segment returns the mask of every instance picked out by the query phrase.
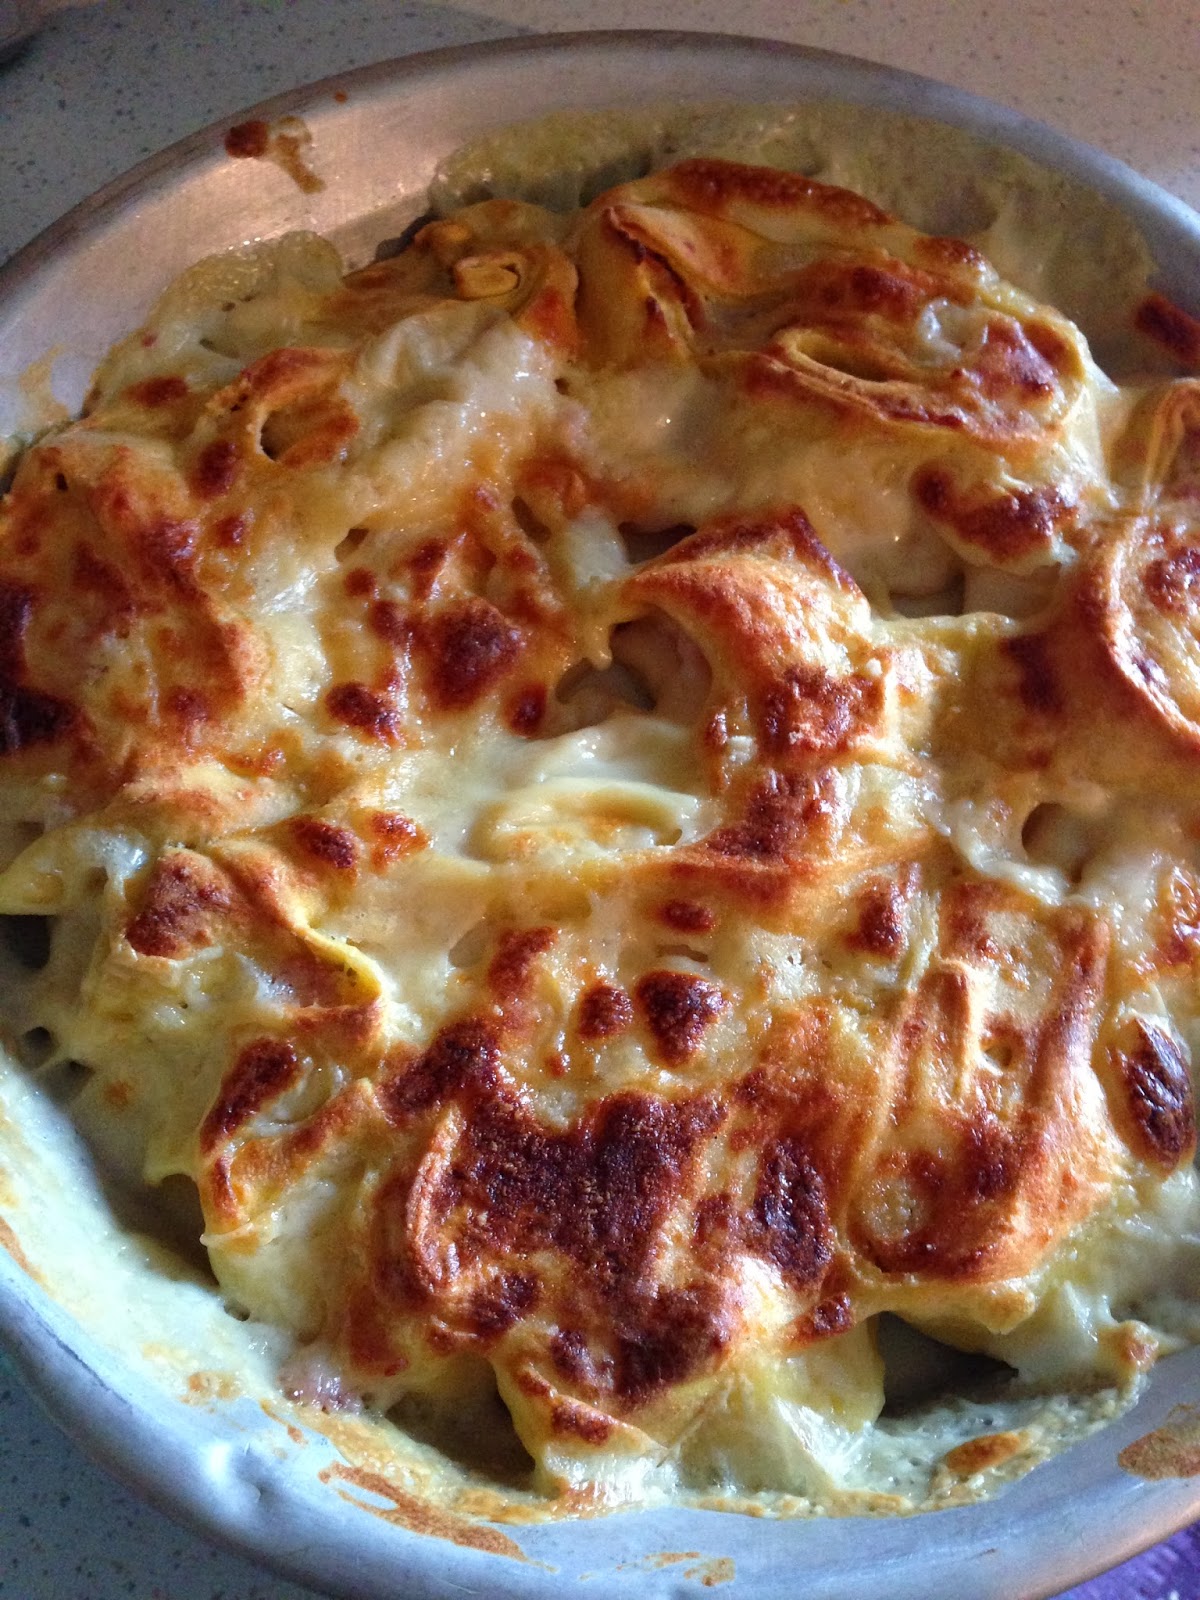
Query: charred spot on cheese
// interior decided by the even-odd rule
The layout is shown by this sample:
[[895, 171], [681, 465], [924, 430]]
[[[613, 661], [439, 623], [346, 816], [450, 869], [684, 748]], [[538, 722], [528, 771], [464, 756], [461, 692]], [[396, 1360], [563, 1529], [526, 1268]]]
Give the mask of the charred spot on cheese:
[[125, 926], [125, 937], [131, 947], [141, 955], [177, 959], [212, 943], [215, 936], [213, 921], [232, 910], [232, 889], [224, 875], [202, 856], [183, 850], [164, 855], [151, 871], [137, 910]]
[[196, 494], [203, 499], [212, 499], [225, 495], [232, 489], [237, 478], [240, 462], [237, 446], [232, 439], [219, 438], [209, 442], [198, 453], [192, 470], [191, 481]]
[[1095, 553], [1085, 575], [1084, 614], [1098, 638], [1106, 660], [1132, 696], [1140, 714], [1192, 749], [1200, 746], [1200, 636], [1189, 606], [1193, 541], [1189, 525], [1166, 517], [1137, 517], [1121, 523]]
[[846, 937], [851, 948], [875, 957], [894, 958], [902, 952], [906, 941], [905, 916], [907, 893], [911, 880], [910, 874], [908, 882], [883, 878], [874, 880], [865, 887], [859, 899], [856, 925]]
[[506, 715], [507, 724], [515, 734], [532, 735], [538, 731], [546, 714], [548, 695], [544, 685], [531, 685], [523, 690], [510, 702]]
[[994, 1125], [982, 1124], [962, 1131], [955, 1163], [934, 1152], [906, 1151], [879, 1169], [861, 1237], [863, 1250], [874, 1264], [890, 1273], [920, 1272], [953, 1277], [982, 1273], [995, 1241], [986, 1210], [1004, 1200], [1014, 1189], [1022, 1160], [1010, 1134]]
[[118, 629], [128, 628], [138, 609], [130, 584], [118, 568], [98, 556], [89, 546], [80, 544], [74, 552], [72, 578], [77, 590], [89, 596], [94, 596], [102, 603]]
[[726, 1309], [720, 1291], [707, 1282], [680, 1288], [663, 1288], [641, 1312], [641, 1316], [618, 1337], [613, 1385], [617, 1393], [636, 1403], [645, 1400], [658, 1389], [680, 1383], [712, 1362], [730, 1342], [734, 1322]]
[[67, 701], [21, 682], [25, 674], [26, 635], [34, 615], [36, 599], [33, 589], [0, 581], [0, 755], [15, 755], [31, 747], [55, 743], [74, 731], [79, 723], [79, 710]]
[[1157, 963], [1168, 967], [1186, 964], [1191, 961], [1200, 940], [1200, 883], [1190, 871], [1176, 867], [1160, 883], [1157, 923], [1160, 929], [1155, 952]]
[[251, 522], [250, 517], [242, 513], [233, 513], [217, 520], [213, 528], [214, 537], [218, 545], [228, 548], [236, 548], [243, 543], [249, 530]]
[[1126, 1115], [1131, 1136], [1143, 1158], [1170, 1172], [1192, 1153], [1197, 1142], [1191, 1077], [1188, 1063], [1178, 1044], [1162, 1029], [1139, 1019], [1133, 1023], [1130, 1045], [1114, 1049], [1113, 1067], [1124, 1094]]
[[671, 970], [660, 970], [644, 974], [635, 987], [635, 999], [653, 1037], [659, 1058], [668, 1066], [680, 1066], [697, 1051], [707, 1029], [728, 1007], [728, 1000], [716, 985], [691, 973]]
[[686, 538], [674, 551], [674, 560], [696, 561], [715, 556], [758, 553], [796, 559], [806, 567], [814, 568], [834, 588], [854, 592], [858, 586], [820, 540], [804, 510], [796, 505], [785, 505], [756, 515], [734, 514], [715, 518], [696, 530], [688, 530]]
[[382, 1087], [380, 1097], [386, 1113], [396, 1121], [426, 1111], [440, 1100], [468, 1088], [482, 1089], [496, 1080], [500, 1059], [498, 1041], [494, 1030], [483, 1022], [469, 1018], [448, 1026], [439, 1033], [430, 1046], [415, 1062], [402, 1067], [399, 1073]]
[[802, 777], [770, 771], [756, 783], [738, 820], [715, 830], [704, 842], [708, 849], [721, 855], [768, 861], [785, 859], [803, 845], [804, 841], [829, 819], [831, 804], [827, 775]]
[[1076, 519], [1077, 510], [1056, 487], [1022, 489], [997, 495], [989, 488], [960, 491], [949, 473], [932, 465], [921, 469], [913, 480], [913, 494], [922, 508], [966, 545], [978, 547], [986, 559], [998, 562], [1019, 562], [1040, 554], [1044, 556]]
[[[357, 599], [372, 598], [376, 591], [376, 579], [366, 567], [355, 567], [347, 571], [343, 580], [343, 585], [347, 595]], [[371, 626], [375, 626], [374, 617]], [[377, 632], [382, 630], [376, 627]]]
[[[407, 647], [413, 638], [415, 630], [412, 620], [406, 609], [393, 601], [374, 599], [367, 612], [368, 627], [384, 642], [396, 649]], [[349, 592], [355, 595], [373, 596], [376, 582], [367, 569], [359, 568], [348, 574], [345, 581]]]
[[877, 718], [883, 693], [877, 679], [841, 678], [807, 667], [792, 667], [764, 694], [760, 719], [761, 738], [765, 750], [774, 757], [793, 753], [820, 754], [843, 749]]
[[[522, 1263], [553, 1253], [583, 1269], [573, 1289], [556, 1274], [539, 1285], [522, 1275], [521, 1297], [542, 1306], [553, 1287], [554, 1301], [601, 1322], [600, 1353], [582, 1337], [560, 1337], [554, 1351], [585, 1393], [616, 1392], [634, 1403], [701, 1366], [728, 1338], [724, 1297], [702, 1281], [681, 1289], [655, 1283], [651, 1269], [670, 1210], [686, 1186], [699, 1145], [720, 1118], [706, 1101], [669, 1102], [651, 1096], [615, 1095], [599, 1101], [580, 1124], [558, 1133], [540, 1125], [501, 1081], [474, 1078], [450, 1166], [436, 1160], [417, 1204], [407, 1184], [388, 1185], [378, 1196], [373, 1286], [379, 1299], [435, 1307], [441, 1323], [472, 1342], [490, 1345], [498, 1335], [495, 1287]], [[483, 1267], [486, 1315], [479, 1316], [479, 1291], [471, 1286]]]
[[583, 995], [579, 1005], [578, 1029], [582, 1037], [590, 1039], [604, 1039], [624, 1032], [633, 1021], [633, 1006], [625, 990], [615, 985], [603, 983], [591, 986]]
[[796, 1343], [801, 1346], [846, 1332], [855, 1324], [850, 1298], [846, 1293], [839, 1293], [819, 1302], [811, 1312], [797, 1320], [795, 1328]]
[[708, 932], [716, 925], [716, 917], [710, 908], [692, 901], [674, 899], [667, 902], [660, 908], [659, 915], [662, 921], [669, 927], [681, 932]]
[[537, 960], [549, 950], [555, 941], [555, 932], [552, 928], [541, 927], [529, 929], [512, 930], [503, 935], [488, 967], [488, 982], [494, 996], [501, 1003], [518, 1001], [526, 996]]
[[417, 822], [400, 813], [376, 810], [368, 818], [368, 830], [373, 841], [372, 856], [377, 869], [383, 868], [421, 848], [429, 841]]
[[1048, 636], [1042, 632], [1015, 636], [1004, 641], [1002, 649], [1016, 669], [1018, 696], [1028, 710], [1049, 716], [1060, 714], [1065, 710], [1065, 699]]
[[557, 1401], [552, 1407], [551, 1413], [552, 1425], [555, 1433], [573, 1435], [592, 1445], [603, 1445], [615, 1431], [615, 1424], [600, 1411], [569, 1401]]
[[539, 1285], [535, 1277], [528, 1273], [510, 1272], [501, 1274], [484, 1289], [473, 1295], [470, 1302], [469, 1317], [480, 1338], [485, 1341], [506, 1331], [537, 1307], [539, 1296]]
[[207, 1114], [200, 1128], [200, 1146], [205, 1155], [211, 1155], [219, 1145], [229, 1140], [259, 1111], [294, 1082], [300, 1071], [299, 1059], [293, 1045], [283, 1040], [264, 1038], [247, 1045], [238, 1056], [222, 1084], [219, 1097]]
[[360, 682], [347, 682], [333, 686], [327, 693], [326, 704], [332, 716], [338, 721], [361, 732], [368, 737], [389, 744], [399, 743], [401, 736], [401, 722], [398, 712], [388, 698]]
[[755, 1198], [743, 1232], [750, 1249], [768, 1258], [790, 1281], [806, 1285], [819, 1280], [832, 1257], [833, 1235], [828, 1216], [823, 1183], [800, 1141], [789, 1138], [764, 1152]]
[[829, 261], [819, 262], [804, 273], [804, 291], [823, 316], [846, 320], [853, 325], [866, 315], [880, 315], [894, 321], [910, 321], [942, 286], [938, 280], [899, 261], [891, 260], [885, 264], [855, 264], [847, 266]]
[[1200, 595], [1200, 547], [1190, 544], [1172, 549], [1170, 553], [1157, 557], [1146, 567], [1142, 580], [1147, 594], [1154, 606], [1165, 614], [1185, 614], [1194, 610]]
[[198, 529], [195, 521], [165, 516], [154, 516], [133, 529], [136, 550], [142, 570], [156, 585], [192, 596], [196, 591], [193, 573]]
[[1033, 321], [1024, 327], [1009, 321], [994, 320], [984, 328], [981, 353], [976, 367], [981, 389], [987, 394], [1002, 397], [1013, 392], [1025, 397], [1040, 397], [1050, 394], [1055, 388], [1059, 367], [1067, 353], [1065, 342], [1048, 326]]
[[853, 229], [882, 227], [892, 220], [887, 213], [863, 197], [790, 171], [712, 159], [695, 158], [681, 162], [672, 171], [684, 197], [702, 209], [718, 210], [740, 202], [769, 209], [811, 208], [828, 225]]
[[312, 817], [298, 817], [291, 824], [292, 837], [302, 854], [315, 862], [342, 872], [352, 872], [357, 864], [360, 846], [357, 837], [349, 829]]
[[207, 696], [200, 690], [176, 685], [166, 693], [165, 703], [168, 713], [181, 724], [187, 737], [197, 725], [208, 722], [213, 717], [213, 708]]
[[436, 703], [446, 709], [461, 710], [471, 707], [509, 673], [522, 649], [522, 634], [492, 604], [480, 598], [472, 598], [439, 609], [418, 633], [426, 661], [431, 693]]

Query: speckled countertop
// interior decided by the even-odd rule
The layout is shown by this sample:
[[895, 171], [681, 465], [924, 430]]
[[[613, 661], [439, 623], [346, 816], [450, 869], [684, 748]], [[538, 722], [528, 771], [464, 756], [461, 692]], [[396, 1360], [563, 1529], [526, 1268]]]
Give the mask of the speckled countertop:
[[[927, 74], [991, 97], [1102, 147], [1200, 209], [1200, 3], [1196, 0], [1048, 0], [743, 0], [735, 8], [723, 0], [477, 0], [469, 6], [377, 0], [95, 0], [78, 6], [49, 0], [44, 26], [21, 53], [0, 67], [0, 259], [5, 258], [74, 203], [140, 159], [196, 128], [292, 86], [390, 56], [522, 32], [597, 27], [661, 26], [745, 32], [844, 51]], [[12, 1600], [302, 1600], [305, 1593], [181, 1531], [89, 1464], [41, 1414], [0, 1359], [0, 1596]], [[1105, 1600], [1200, 1600], [1200, 1565], [1192, 1555], [1193, 1532], [1075, 1594]]]

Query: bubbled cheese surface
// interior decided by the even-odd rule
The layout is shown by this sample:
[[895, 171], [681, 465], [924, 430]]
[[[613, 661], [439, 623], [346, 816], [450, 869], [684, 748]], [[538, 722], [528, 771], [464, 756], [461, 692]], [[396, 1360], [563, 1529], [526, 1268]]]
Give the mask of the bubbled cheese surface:
[[835, 1500], [882, 1486], [880, 1315], [1014, 1367], [1018, 1387], [1066, 1397], [1121, 1386], [1197, 1328], [1185, 1294], [1196, 1230], [1191, 1059], [1200, 1042], [1200, 540], [1197, 385], [1185, 379], [1114, 385], [1067, 318], [1006, 283], [970, 245], [917, 233], [858, 195], [791, 174], [696, 157], [564, 214], [491, 199], [427, 225], [399, 256], [345, 277], [331, 247], [304, 237], [193, 269], [99, 372], [86, 415], [29, 450], [0, 509], [0, 913], [50, 918], [50, 957], [11, 992], [8, 1021], [46, 1060], [87, 1066], [75, 1113], [106, 1161], [136, 1181], [195, 1180], [212, 1268], [230, 1301], [298, 1341], [281, 1385], [452, 1418], [497, 1390], [532, 1461], [532, 1492], [563, 1508], [708, 1487]]

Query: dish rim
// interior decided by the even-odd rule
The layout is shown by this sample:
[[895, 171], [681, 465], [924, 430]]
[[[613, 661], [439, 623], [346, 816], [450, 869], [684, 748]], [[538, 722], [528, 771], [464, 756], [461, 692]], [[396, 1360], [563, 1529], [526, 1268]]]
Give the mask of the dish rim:
[[[71, 209], [0, 266], [0, 337], [62, 264], [95, 237], [119, 230], [145, 206], [215, 164], [226, 163], [221, 135], [238, 121], [296, 115], [317, 126], [342, 93], [368, 103], [371, 94], [458, 85], [504, 64], [527, 74], [563, 58], [613, 61], [627, 52], [719, 65], [782, 62], [796, 72], [795, 99], [839, 100], [953, 124], [1084, 182], [1116, 202], [1140, 227], [1161, 270], [1155, 282], [1172, 298], [1200, 311], [1200, 215], [1122, 162], [1014, 111], [932, 79], [850, 56], [762, 38], [671, 30], [620, 29], [512, 37], [402, 56], [306, 84], [214, 122], [146, 159]], [[601, 1530], [599, 1542], [581, 1532], [580, 1545], [624, 1547], [635, 1522], [660, 1549], [744, 1546], [734, 1590], [765, 1596], [789, 1592], [789, 1578], [752, 1565], [754, 1544], [769, 1545], [776, 1558], [831, 1543], [829, 1530], [847, 1530], [843, 1558], [869, 1546], [867, 1561], [854, 1568], [836, 1563], [813, 1580], [812, 1598], [844, 1596], [847, 1578], [876, 1582], [886, 1575], [896, 1600], [920, 1600], [939, 1580], [962, 1586], [964, 1561], [976, 1558], [977, 1595], [1034, 1600], [1121, 1561], [1200, 1514], [1200, 1482], [1145, 1483], [1120, 1472], [1114, 1452], [1163, 1420], [1173, 1399], [1195, 1392], [1200, 1374], [1200, 1348], [1159, 1364], [1135, 1410], [980, 1505], [905, 1519], [780, 1520], [771, 1539], [744, 1537], [768, 1524], [726, 1512], [627, 1510], [595, 1522], [557, 1523], [554, 1530]], [[322, 1548], [299, 1556], [287, 1539], [299, 1541], [311, 1525], [311, 1507], [289, 1510], [290, 1484], [251, 1452], [246, 1477], [233, 1476], [209, 1420], [168, 1399], [169, 1423], [148, 1404], [159, 1392], [132, 1371], [123, 1385], [113, 1375], [119, 1363], [0, 1251], [0, 1334], [22, 1376], [76, 1441], [161, 1510], [297, 1581], [363, 1600], [395, 1596], [397, 1567], [405, 1567], [405, 1593], [418, 1597], [462, 1593], [455, 1580], [482, 1581], [497, 1595], [560, 1595], [565, 1572], [546, 1579], [525, 1568], [516, 1588], [500, 1575], [494, 1558], [423, 1536], [350, 1515], [327, 1496], [329, 1512], [348, 1529], [350, 1550]], [[1057, 1568], [1054, 1532], [1063, 1526], [1064, 1504], [1087, 1487], [1098, 1533], [1081, 1563], [1065, 1573]], [[683, 1594], [678, 1573], [641, 1571], [609, 1576], [614, 1594]], [[710, 93], [607, 96], [608, 100], [745, 98], [723, 95], [714, 74]], [[973, 1525], [968, 1540], [936, 1538], [966, 1516]], [[548, 1543], [529, 1530], [519, 1536], [528, 1549]], [[695, 1517], [705, 1524], [703, 1535], [685, 1531]], [[901, 1569], [912, 1557], [916, 1578]]]

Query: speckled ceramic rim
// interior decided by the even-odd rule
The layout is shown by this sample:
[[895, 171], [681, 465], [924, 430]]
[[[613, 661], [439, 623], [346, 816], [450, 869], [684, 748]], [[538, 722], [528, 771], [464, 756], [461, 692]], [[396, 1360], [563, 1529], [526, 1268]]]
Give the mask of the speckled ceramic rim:
[[[586, 1574], [606, 1597], [695, 1597], [699, 1582], [679, 1565], [648, 1564], [654, 1552], [687, 1550], [733, 1561], [736, 1574], [720, 1592], [760, 1600], [840, 1600], [863, 1593], [915, 1600], [942, 1593], [977, 1600], [1039, 1600], [1121, 1561], [1200, 1514], [1200, 1482], [1145, 1482], [1119, 1470], [1117, 1453], [1200, 1392], [1200, 1349], [1160, 1363], [1135, 1411], [984, 1504], [910, 1519], [773, 1521], [694, 1511], [648, 1511], [512, 1531], [530, 1559], [522, 1563], [408, 1531], [349, 1507], [291, 1457], [279, 1457], [281, 1430], [250, 1427], [245, 1418], [188, 1408], [138, 1376], [95, 1341], [0, 1251], [0, 1332], [27, 1383], [84, 1448], [163, 1510], [292, 1578], [354, 1600], [420, 1600], [480, 1593], [519, 1600], [557, 1600]], [[76, 399], [97, 356], [143, 313], [155, 288], [202, 252], [300, 226], [315, 227], [360, 247], [415, 212], [435, 162], [463, 139], [537, 112], [672, 99], [835, 100], [906, 112], [957, 125], [1075, 177], [1111, 198], [1136, 220], [1158, 262], [1160, 288], [1200, 312], [1200, 217], [1120, 163], [1002, 107], [909, 73], [789, 44], [716, 35], [631, 31], [524, 38], [423, 54], [352, 72], [268, 101], [241, 117], [303, 116], [334, 179], [320, 196], [264, 180], [261, 162], [229, 162], [221, 146], [229, 118], [147, 161], [69, 213], [0, 269], [0, 381], [11, 380], [51, 345], [71, 340], [62, 398]], [[364, 135], [387, 125], [396, 144], [382, 151]]]

